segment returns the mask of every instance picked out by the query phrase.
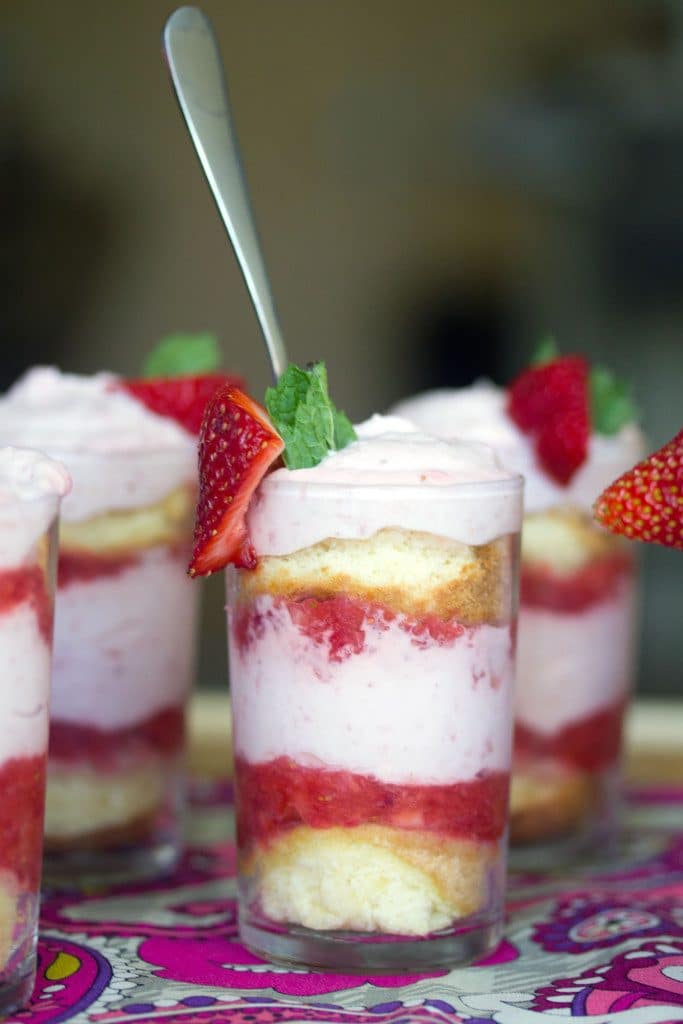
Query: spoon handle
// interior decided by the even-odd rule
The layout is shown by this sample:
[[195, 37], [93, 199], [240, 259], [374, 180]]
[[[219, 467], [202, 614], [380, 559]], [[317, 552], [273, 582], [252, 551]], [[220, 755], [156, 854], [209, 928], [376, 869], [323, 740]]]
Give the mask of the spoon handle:
[[231, 242], [254, 306], [267, 347], [275, 380], [282, 374], [288, 361], [259, 242], [240, 159], [237, 139], [232, 118], [221, 57], [211, 23], [205, 14], [196, 7], [186, 6], [178, 9], [170, 16], [164, 28], [163, 45], [171, 77], [183, 116]]

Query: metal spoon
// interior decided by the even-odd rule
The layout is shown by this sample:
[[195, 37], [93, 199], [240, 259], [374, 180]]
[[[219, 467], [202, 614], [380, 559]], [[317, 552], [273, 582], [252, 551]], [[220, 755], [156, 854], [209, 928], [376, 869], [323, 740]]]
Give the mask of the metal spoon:
[[249, 199], [229, 103], [222, 60], [211, 22], [199, 8], [186, 6], [178, 9], [169, 17], [163, 32], [163, 46], [175, 91], [193, 143], [229, 236], [257, 315], [267, 348], [275, 381], [281, 374], [289, 362], [277, 317]]

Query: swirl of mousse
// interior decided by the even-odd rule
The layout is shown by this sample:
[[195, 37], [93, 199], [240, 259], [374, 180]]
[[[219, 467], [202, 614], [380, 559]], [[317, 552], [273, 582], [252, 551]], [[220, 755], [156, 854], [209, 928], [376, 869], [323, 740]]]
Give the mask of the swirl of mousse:
[[71, 486], [71, 476], [61, 464], [37, 451], [9, 446], [0, 448], [0, 566], [5, 569], [20, 566], [36, 542], [49, 528], [57, 513], [58, 501], [69, 493]]
[[157, 415], [123, 389], [117, 376], [105, 372], [89, 376], [64, 373], [53, 367], [35, 367], [22, 376], [0, 400], [0, 444], [14, 444], [39, 449], [67, 463], [74, 485], [62, 508], [63, 520], [80, 521], [114, 508], [125, 509], [154, 504], [178, 486], [193, 479], [196, 472], [196, 440], [171, 418]]
[[[387, 527], [426, 532], [472, 545], [484, 544], [519, 529], [522, 492], [518, 475], [502, 469], [493, 451], [484, 445], [444, 441], [420, 432], [407, 420], [392, 416], [375, 415], [356, 427], [357, 439], [339, 451], [332, 451], [316, 467], [294, 470], [278, 469], [263, 480], [248, 514], [248, 532], [258, 555], [285, 555], [329, 538], [364, 539]], [[460, 499], [454, 515], [454, 488]], [[306, 500], [315, 495], [315, 507]]]
[[529, 437], [522, 433], [506, 412], [507, 394], [489, 381], [480, 381], [466, 388], [431, 390], [401, 401], [390, 412], [409, 421], [417, 428], [444, 438], [478, 442], [490, 446], [507, 469], [525, 477], [524, 503], [526, 512], [540, 512], [561, 505], [574, 506], [590, 513], [596, 497], [610, 481], [641, 458], [644, 444], [642, 433], [635, 424], [629, 423], [613, 436], [606, 436], [593, 431], [589, 440], [587, 458], [566, 487], [560, 485], [549, 476], [538, 463]]

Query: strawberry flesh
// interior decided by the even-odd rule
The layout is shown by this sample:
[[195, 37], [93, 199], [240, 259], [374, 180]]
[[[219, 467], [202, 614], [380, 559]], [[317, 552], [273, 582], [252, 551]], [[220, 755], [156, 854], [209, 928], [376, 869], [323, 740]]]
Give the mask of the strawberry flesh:
[[284, 449], [284, 443], [272, 426], [265, 409], [234, 385], [228, 384], [220, 388], [209, 401], [200, 433], [199, 448], [199, 497], [196, 516], [193, 554], [188, 571], [191, 576], [206, 575], [231, 563], [241, 568], [255, 568], [256, 556], [248, 537], [246, 514], [253, 493], [268, 470]]
[[226, 384], [242, 387], [243, 383], [239, 378], [220, 373], [183, 376], [130, 379], [123, 382], [124, 388], [147, 407], [156, 414], [174, 419], [187, 431], [195, 437], [199, 434], [207, 403], [219, 387]]
[[611, 532], [633, 539], [683, 550], [683, 429], [671, 441], [621, 476], [604, 491], [595, 503], [594, 512], [596, 519]]
[[566, 356], [526, 370], [513, 381], [508, 392], [507, 413], [520, 429], [532, 438], [537, 459], [548, 475], [560, 484], [566, 486], [587, 457], [590, 427], [588, 368], [584, 358], [573, 356]]

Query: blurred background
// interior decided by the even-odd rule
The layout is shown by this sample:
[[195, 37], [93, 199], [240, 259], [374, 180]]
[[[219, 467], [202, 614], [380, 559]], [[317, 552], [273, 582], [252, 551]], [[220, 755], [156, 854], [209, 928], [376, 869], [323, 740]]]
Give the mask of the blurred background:
[[[484, 373], [503, 383], [525, 364], [540, 335], [552, 331], [565, 351], [582, 351], [631, 379], [652, 448], [669, 439], [683, 424], [683, 9], [678, 0], [573, 0], [569, 5], [527, 0], [506, 4], [456, 0], [204, 0], [223, 50], [247, 175], [290, 355], [297, 361], [326, 360], [335, 401], [357, 420], [413, 391], [438, 384], [465, 385]], [[164, 0], [119, 0], [111, 5], [86, 0], [5, 0], [0, 7], [0, 383], [4, 389], [26, 366], [43, 361], [84, 373], [103, 368], [133, 374], [157, 338], [174, 330], [214, 330], [221, 339], [227, 367], [245, 375], [257, 396], [268, 383], [267, 365], [250, 303], [175, 103], [160, 52], [161, 27], [175, 5]], [[640, 692], [673, 695], [682, 674], [681, 555], [666, 550], [646, 550]], [[221, 581], [207, 585], [201, 677], [204, 686], [224, 686], [225, 666]]]

